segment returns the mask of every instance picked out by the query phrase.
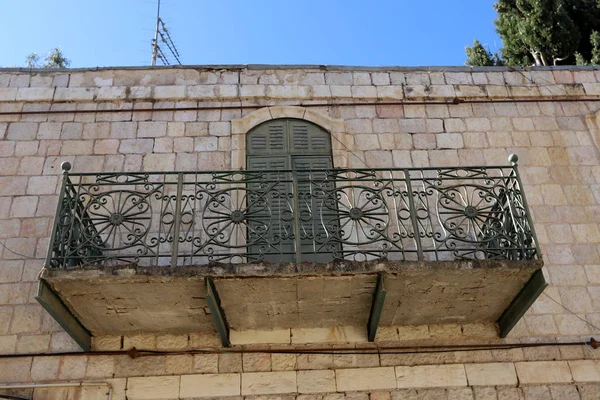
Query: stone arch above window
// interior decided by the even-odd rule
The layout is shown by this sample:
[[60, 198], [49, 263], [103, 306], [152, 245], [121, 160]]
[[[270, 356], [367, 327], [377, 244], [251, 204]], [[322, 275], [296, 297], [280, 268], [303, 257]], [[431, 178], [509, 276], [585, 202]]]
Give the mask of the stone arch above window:
[[232, 169], [246, 169], [246, 134], [251, 130], [262, 123], [276, 119], [288, 118], [309, 121], [326, 131], [331, 135], [331, 144], [334, 166], [340, 168], [348, 167], [348, 160], [349, 154], [354, 150], [353, 145], [354, 141], [349, 138], [345, 130], [344, 123], [342, 120], [332, 118], [313, 109], [305, 107], [289, 106], [278, 106], [274, 107], [264, 107], [252, 112], [240, 119], [232, 120]]

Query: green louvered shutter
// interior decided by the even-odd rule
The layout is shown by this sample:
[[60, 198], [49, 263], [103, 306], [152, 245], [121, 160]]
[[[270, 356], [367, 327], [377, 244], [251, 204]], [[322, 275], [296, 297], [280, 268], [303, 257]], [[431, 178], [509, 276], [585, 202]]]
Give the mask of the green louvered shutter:
[[[277, 171], [292, 169], [298, 183], [295, 193], [291, 183], [279, 184], [278, 193], [294, 193], [291, 197], [270, 197], [268, 207], [270, 211], [258, 212], [259, 222], [253, 222], [258, 228], [269, 225], [269, 234], [264, 238], [278, 244], [278, 246], [271, 245], [265, 260], [275, 262], [295, 261], [295, 245], [292, 236], [296, 231], [293, 223], [282, 222], [280, 216], [294, 206], [293, 201], [294, 195], [298, 199], [300, 222], [302, 260], [324, 262], [332, 260], [331, 254], [312, 254], [326, 251], [315, 239], [320, 238], [321, 243], [327, 235], [324, 224], [331, 223], [335, 215], [331, 211], [321, 212], [322, 198], [315, 197], [315, 186], [310, 183], [325, 180], [326, 175], [324, 171], [314, 172], [309, 176], [308, 170], [332, 168], [330, 134], [316, 125], [307, 121], [292, 119], [276, 119], [257, 126], [247, 134], [247, 168], [251, 171]], [[268, 175], [269, 180], [285, 179], [282, 173], [273, 172]], [[251, 253], [261, 252], [260, 245], [253, 245], [248, 247]], [[292, 178], [288, 173], [286, 177], [288, 181]], [[248, 228], [253, 231], [253, 225]], [[253, 185], [248, 185], [251, 190]]]
[[288, 123], [291, 136], [291, 152], [296, 155], [300, 154], [313, 155], [319, 154], [326, 155], [330, 157], [331, 153], [330, 135], [328, 133], [317, 126], [311, 123], [299, 120], [290, 120]]
[[[292, 158], [292, 167], [296, 174], [298, 183], [296, 194], [299, 200], [301, 236], [301, 250], [303, 254], [303, 261], [318, 262], [327, 262], [332, 260], [330, 235], [328, 234], [327, 226], [331, 232], [331, 224], [336, 222], [337, 213], [326, 206], [326, 191], [333, 188], [333, 182], [328, 180], [326, 170], [332, 168], [331, 157], [325, 156], [297, 156]], [[304, 215], [310, 215], [310, 218], [305, 218]]]
[[283, 155], [287, 155], [289, 146], [288, 141], [287, 128], [287, 124], [285, 120], [275, 120], [267, 124], [262, 124], [253, 129], [248, 135], [248, 145], [247, 151], [249, 156], [262, 155], [273, 155], [278, 154]]
[[256, 243], [248, 248], [252, 258], [260, 258], [263, 254], [266, 261], [275, 262], [287, 262], [292, 261], [292, 254], [295, 253], [293, 241], [290, 237], [293, 233], [293, 225], [281, 220], [280, 216], [285, 212], [291, 210], [287, 194], [291, 192], [292, 188], [287, 175], [281, 171], [290, 169], [289, 160], [287, 156], [253, 156], [248, 158], [248, 169], [252, 171], [265, 171], [263, 175], [263, 182], [254, 182], [248, 184], [249, 195], [247, 200], [252, 201], [260, 197], [264, 202], [259, 201], [249, 204], [248, 237], [249, 243]]

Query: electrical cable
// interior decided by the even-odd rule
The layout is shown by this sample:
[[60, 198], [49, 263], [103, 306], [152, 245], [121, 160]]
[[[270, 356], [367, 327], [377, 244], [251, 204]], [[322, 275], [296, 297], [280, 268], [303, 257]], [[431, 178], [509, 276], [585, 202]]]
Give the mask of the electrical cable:
[[16, 255], [29, 259], [38, 260], [38, 258], [36, 258], [19, 253], [15, 251], [14, 251], [8, 247], [1, 241], [0, 242], [0, 246], [7, 250], [9, 252]]
[[567, 342], [517, 343], [478, 344], [470, 345], [427, 345], [371, 347], [357, 348], [353, 347], [341, 348], [287, 348], [253, 349], [239, 348], [219, 349], [215, 348], [207, 349], [181, 350], [149, 350], [132, 348], [128, 350], [102, 351], [76, 352], [48, 353], [6, 354], [0, 355], [0, 359], [7, 358], [40, 357], [77, 356], [118, 356], [127, 355], [132, 358], [151, 356], [178, 355], [209, 354], [234, 354], [249, 353], [272, 354], [319, 355], [360, 355], [369, 354], [390, 355], [443, 353], [470, 351], [509, 350], [513, 349], [568, 346], [589, 346], [596, 350], [600, 343], [593, 338], [588, 341]]
[[578, 315], [573, 311], [568, 308], [544, 292], [541, 293], [554, 302], [559, 305], [567, 311], [575, 316], [579, 319], [595, 329], [599, 331], [600, 331], [600, 327], [599, 327], [595, 325], [583, 318]]

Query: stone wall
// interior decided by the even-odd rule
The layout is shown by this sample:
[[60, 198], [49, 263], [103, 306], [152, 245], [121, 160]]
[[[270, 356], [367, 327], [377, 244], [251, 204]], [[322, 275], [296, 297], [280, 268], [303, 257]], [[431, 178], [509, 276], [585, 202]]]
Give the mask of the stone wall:
[[[582, 341], [600, 333], [600, 128], [596, 115], [600, 107], [600, 71], [593, 68], [516, 70], [451, 68], [441, 69], [229, 66], [152, 69], [120, 69], [53, 71], [0, 70], [0, 240], [6, 247], [0, 248], [0, 354], [21, 354], [79, 351], [75, 343], [34, 300], [37, 277], [43, 265], [56, 206], [61, 161], [71, 161], [74, 172], [234, 169], [244, 166], [245, 131], [261, 122], [280, 117], [306, 118], [331, 131], [336, 167], [413, 167], [469, 165], [506, 165], [509, 153], [518, 153], [520, 169], [545, 261], [545, 276], [550, 285], [506, 340], [513, 343]], [[574, 385], [600, 379], [579, 380], [572, 363], [559, 363], [562, 378], [528, 382], [524, 375], [514, 382], [520, 364], [537, 361], [593, 358], [592, 351], [583, 348], [574, 356], [567, 356], [558, 347], [515, 359], [498, 360], [471, 352], [449, 363], [442, 356], [415, 364], [458, 363], [464, 373], [459, 389], [433, 389], [424, 396], [421, 387], [349, 388], [342, 386], [336, 364], [327, 364], [315, 382], [327, 382], [327, 392], [346, 392], [346, 398], [365, 398], [372, 389], [371, 398], [465, 398], [549, 398], [549, 393], [557, 398], [597, 398], [598, 386]], [[116, 379], [115, 386], [138, 388], [153, 382], [117, 374], [119, 362], [125, 358], [78, 357], [2, 358], [1, 381], [13, 382]], [[179, 374], [212, 373], [233, 373], [208, 379], [240, 379], [247, 370], [226, 371], [197, 369], [197, 356], [164, 357], [139, 359], [159, 377], [172, 390], [161, 398], [171, 398], [177, 390], [184, 391], [184, 382], [201, 378], [179, 378]], [[379, 341], [464, 339], [465, 327], [455, 325], [391, 329]], [[497, 382], [480, 387], [468, 377], [472, 362], [491, 363], [509, 361], [506, 387], [492, 388]], [[131, 338], [98, 338], [96, 348], [126, 350]], [[596, 377], [598, 365], [592, 361], [581, 361], [586, 374]], [[405, 370], [389, 367], [391, 382], [400, 382]], [[480, 330], [475, 336], [481, 344], [499, 340]], [[388, 367], [380, 360], [365, 365], [349, 364], [355, 368]], [[299, 391], [304, 375], [299, 372], [291, 378]], [[157, 337], [142, 342], [146, 348], [157, 348]], [[230, 395], [255, 395], [243, 389]], [[189, 337], [180, 348], [203, 347], [190, 345]], [[95, 377], [95, 367], [105, 371]], [[49, 376], [35, 375], [48, 369]], [[369, 383], [365, 377], [352, 380]]]

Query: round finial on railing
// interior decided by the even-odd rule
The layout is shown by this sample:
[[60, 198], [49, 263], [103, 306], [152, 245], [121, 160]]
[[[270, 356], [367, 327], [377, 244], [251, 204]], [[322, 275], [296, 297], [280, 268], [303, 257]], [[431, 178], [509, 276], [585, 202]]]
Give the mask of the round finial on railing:
[[63, 171], [63, 173], [66, 173], [71, 170], [72, 166], [70, 162], [66, 161], [65, 161], [61, 163], [61, 168]]
[[517, 163], [519, 158], [518, 157], [516, 154], [510, 154], [508, 158], [508, 160], [513, 166], [518, 164]]

